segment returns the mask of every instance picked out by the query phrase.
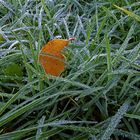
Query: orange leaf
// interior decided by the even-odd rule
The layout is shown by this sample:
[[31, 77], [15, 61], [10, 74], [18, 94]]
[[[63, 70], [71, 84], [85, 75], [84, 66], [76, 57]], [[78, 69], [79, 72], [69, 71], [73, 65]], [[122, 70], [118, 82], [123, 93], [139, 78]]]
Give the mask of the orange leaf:
[[55, 76], [58, 76], [64, 71], [65, 67], [65, 62], [64, 64], [65, 59], [63, 55], [62, 53], [61, 55], [61, 51], [62, 51], [64, 47], [68, 45], [70, 40], [74, 40], [72, 39], [67, 40], [65, 39], [56, 39], [49, 41], [41, 50], [39, 56], [39, 60], [44, 69], [47, 75], [48, 74]]

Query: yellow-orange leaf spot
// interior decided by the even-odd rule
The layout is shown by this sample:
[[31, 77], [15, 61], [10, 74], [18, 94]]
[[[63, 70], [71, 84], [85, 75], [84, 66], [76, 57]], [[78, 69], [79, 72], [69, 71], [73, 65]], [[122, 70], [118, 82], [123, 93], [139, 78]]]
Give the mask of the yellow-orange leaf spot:
[[48, 74], [55, 76], [58, 76], [64, 71], [65, 67], [65, 59], [62, 53], [63, 48], [68, 45], [70, 40], [74, 40], [72, 39], [67, 40], [65, 39], [56, 39], [49, 41], [41, 50], [39, 56], [39, 60], [47, 75]]

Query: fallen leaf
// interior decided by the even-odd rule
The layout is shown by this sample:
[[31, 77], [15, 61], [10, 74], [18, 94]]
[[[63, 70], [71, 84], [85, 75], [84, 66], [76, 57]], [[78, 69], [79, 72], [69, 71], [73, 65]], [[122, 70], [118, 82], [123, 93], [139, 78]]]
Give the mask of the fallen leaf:
[[58, 76], [64, 71], [65, 67], [65, 59], [63, 53], [62, 55], [62, 50], [70, 43], [68, 42], [75, 39], [72, 38], [68, 40], [64, 39], [55, 39], [48, 42], [41, 50], [39, 54], [39, 61], [44, 69], [47, 75], [48, 74], [55, 76]]

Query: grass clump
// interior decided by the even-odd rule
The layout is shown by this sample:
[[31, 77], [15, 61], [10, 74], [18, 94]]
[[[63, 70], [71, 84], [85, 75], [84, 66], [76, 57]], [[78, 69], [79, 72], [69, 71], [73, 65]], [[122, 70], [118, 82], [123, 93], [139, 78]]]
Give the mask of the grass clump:
[[[35, 139], [39, 140], [48, 139], [58, 139], [62, 140], [69, 139], [75, 140], [98, 139], [104, 140], [111, 139], [134, 139], [138, 140], [140, 137], [139, 123], [140, 117], [140, 52], [139, 19], [140, 10], [138, 1], [119, 1], [103, 0], [99, 1], [91, 0], [80, 1], [76, 0], [43, 0], [39, 1], [11, 0], [1, 0], [0, 3], [0, 77], [0, 139], [11, 139], [15, 140], [22, 139]], [[77, 39], [68, 46], [64, 52], [67, 58], [66, 69], [60, 77], [55, 77], [45, 74], [38, 61], [38, 54], [41, 48], [44, 44], [59, 35], [63, 38], [75, 37]]]

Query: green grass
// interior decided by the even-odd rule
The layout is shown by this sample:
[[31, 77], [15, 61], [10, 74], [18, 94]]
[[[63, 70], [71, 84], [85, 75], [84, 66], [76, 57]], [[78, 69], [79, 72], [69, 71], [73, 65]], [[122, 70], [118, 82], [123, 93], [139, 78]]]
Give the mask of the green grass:
[[[44, 140], [48, 139], [59, 140], [64, 140], [68, 139], [75, 140], [110, 140], [124, 140], [122, 139], [136, 140], [140, 140], [140, 48], [140, 4], [138, 0], [130, 1], [132, 0], [102, 0], [98, 1], [94, 0], [32, 0], [0, 0], [0, 140], [19, 140], [23, 139], [32, 140]], [[73, 37], [77, 39], [70, 43], [63, 52], [66, 57], [66, 68], [59, 78], [45, 74], [38, 61], [38, 53], [44, 44], [59, 35], [63, 38]]]

